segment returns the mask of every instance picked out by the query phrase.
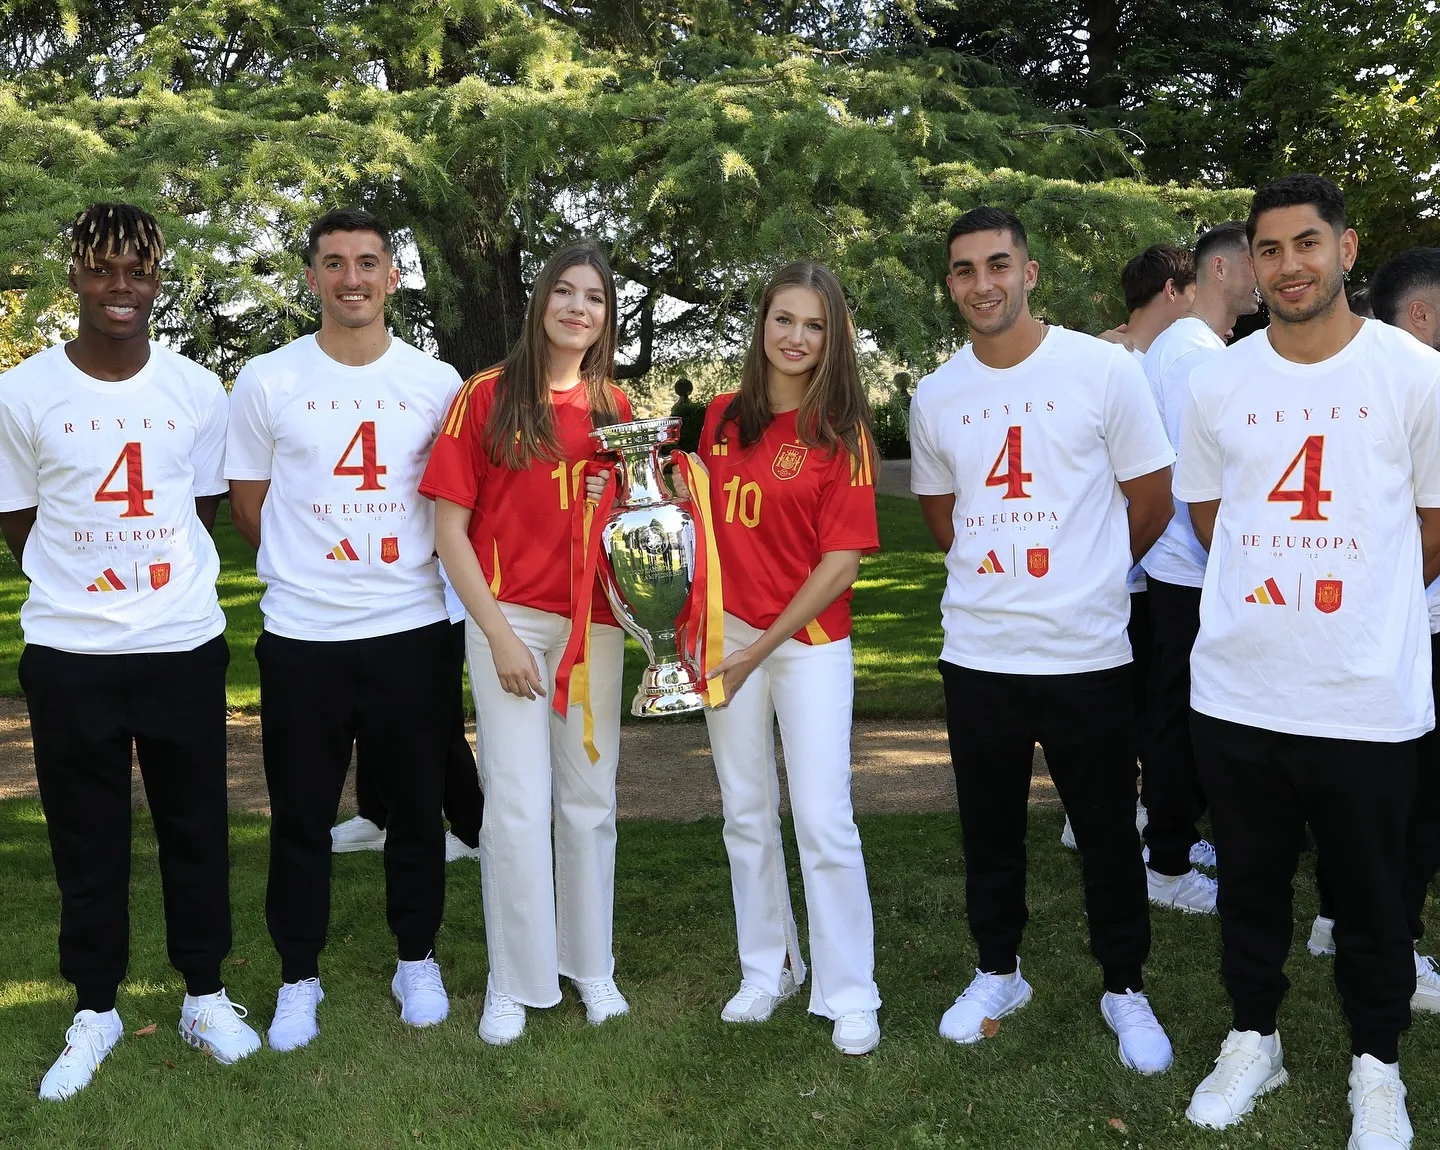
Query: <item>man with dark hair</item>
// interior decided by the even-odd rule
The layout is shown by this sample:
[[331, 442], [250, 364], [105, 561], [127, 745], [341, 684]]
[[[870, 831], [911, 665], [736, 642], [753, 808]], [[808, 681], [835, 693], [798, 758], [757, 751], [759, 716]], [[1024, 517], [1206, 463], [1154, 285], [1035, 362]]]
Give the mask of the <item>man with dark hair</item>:
[[1186, 248], [1157, 243], [1131, 259], [1122, 271], [1122, 286], [1129, 318], [1125, 326], [1126, 344], [1133, 350], [1144, 354], [1158, 335], [1188, 311], [1196, 283], [1195, 258]]
[[1233, 1005], [1233, 1022], [1212, 1072], [1195, 1090], [1186, 1117], [1198, 1125], [1221, 1129], [1243, 1119], [1260, 1095], [1287, 1081], [1276, 1020], [1288, 983], [1282, 970], [1293, 935], [1293, 882], [1306, 823], [1314, 835], [1335, 907], [1335, 980], [1351, 1030], [1352, 1149], [1393, 1150], [1412, 1145], [1398, 1063], [1398, 1037], [1409, 1024], [1415, 973], [1402, 888], [1406, 826], [1417, 778], [1414, 740], [1435, 726], [1424, 587], [1440, 567], [1440, 354], [1390, 327], [1353, 316], [1342, 288], [1359, 246], [1337, 186], [1309, 174], [1282, 178], [1256, 192], [1247, 225], [1251, 262], [1272, 322], [1192, 371], [1174, 494], [1188, 503], [1196, 536], [1209, 550], [1191, 665], [1192, 743], [1220, 858], [1221, 973]]
[[235, 526], [258, 551], [264, 629], [257, 643], [265, 767], [272, 809], [266, 922], [281, 958], [282, 984], [268, 1038], [277, 1051], [303, 1046], [318, 1035], [319, 959], [329, 925], [332, 827], [356, 739], [367, 744], [375, 783], [387, 812], [385, 852], [387, 915], [399, 955], [391, 991], [409, 1025], [429, 1027], [448, 1016], [448, 1000], [433, 952], [443, 910], [445, 862], [440, 798], [460, 662], [434, 552], [432, 504], [418, 496], [418, 481], [459, 380], [455, 371], [389, 334], [384, 301], [399, 285], [388, 230], [371, 214], [345, 208], [325, 214], [308, 229], [306, 279], [321, 304], [320, 330], [247, 363], [234, 384], [226, 461]]
[[1416, 247], [1403, 252], [1382, 264], [1375, 272], [1370, 287], [1371, 300], [1376, 318], [1407, 331], [1428, 346], [1440, 349], [1440, 248]]
[[[1215, 913], [1216, 881], [1198, 871], [1195, 864], [1215, 865], [1214, 851], [1199, 836], [1197, 825], [1206, 803], [1198, 783], [1190, 740], [1190, 653], [1199, 624], [1200, 593], [1207, 555], [1194, 536], [1185, 504], [1176, 502], [1174, 515], [1164, 533], [1144, 559], [1152, 624], [1152, 659], [1147, 681], [1150, 736], [1144, 761], [1143, 797], [1149, 820], [1143, 832], [1147, 846], [1147, 883], [1151, 902], [1193, 913]], [[1179, 447], [1181, 417], [1189, 398], [1189, 375], [1194, 368], [1225, 349], [1225, 337], [1239, 317], [1259, 310], [1243, 222], [1233, 221], [1208, 230], [1198, 240], [1196, 250], [1196, 288], [1189, 311], [1156, 337], [1142, 363], [1172, 446]]]
[[31, 583], [20, 617], [26, 643], [18, 669], [30, 717], [36, 771], [61, 898], [60, 970], [76, 989], [76, 1009], [63, 1052], [41, 1081], [40, 1098], [59, 1101], [83, 1089], [124, 1032], [115, 1002], [128, 965], [132, 749], [138, 760], [158, 844], [170, 960], [185, 980], [179, 1032], [187, 1043], [229, 1064], [257, 1050], [261, 1042], [224, 990], [220, 967], [231, 945], [226, 771], [225, 620], [215, 592], [220, 560], [209, 532], [226, 485], [222, 474], [227, 408], [224, 390], [215, 374], [149, 340], [149, 321], [160, 283], [164, 238], [153, 216], [129, 204], [99, 203], [75, 220], [68, 282], [78, 298], [77, 338], [34, 355], [0, 378], [0, 530]]
[[1135, 763], [1126, 571], [1157, 538], [1170, 515], [1169, 465], [1174, 457], [1137, 362], [1123, 349], [1034, 319], [1027, 300], [1039, 274], [1017, 221], [1009, 212], [986, 208], [963, 215], [950, 232], [947, 287], [972, 336], [969, 344], [919, 385], [911, 407], [912, 483], [928, 527], [946, 556], [947, 584], [942, 605], [945, 641], [940, 663], [963, 835], [968, 919], [979, 953], [975, 978], [941, 1019], [940, 1034], [956, 1043], [977, 1043], [989, 1033], [987, 1022], [1021, 1009], [1032, 997], [1017, 955], [1027, 918], [1025, 892], [1027, 803], [1035, 742], [1043, 743], [1053, 779], [1072, 819], [1081, 856], [1092, 951], [1103, 971], [1102, 1018], [1118, 1037], [1121, 1061], [1144, 1074], [1161, 1073], [1172, 1063], [1172, 1048], [1143, 991], [1143, 967], [1151, 944], [1143, 868], [1134, 827]]

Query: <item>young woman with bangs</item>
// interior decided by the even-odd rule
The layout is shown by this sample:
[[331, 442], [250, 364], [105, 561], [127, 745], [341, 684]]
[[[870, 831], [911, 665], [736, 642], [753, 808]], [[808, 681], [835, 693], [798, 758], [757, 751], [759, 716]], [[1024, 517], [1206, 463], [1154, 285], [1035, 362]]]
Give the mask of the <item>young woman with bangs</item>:
[[546, 1008], [561, 1001], [560, 975], [574, 982], [593, 1025], [629, 1010], [615, 984], [612, 943], [617, 769], [623, 638], [601, 592], [594, 595], [588, 678], [596, 763], [587, 754], [582, 706], [572, 705], [563, 719], [551, 712], [549, 697], [572, 627], [571, 531], [587, 464], [597, 457], [589, 433], [598, 425], [632, 418], [628, 400], [612, 382], [616, 339], [616, 299], [612, 273], [602, 252], [583, 242], [557, 250], [540, 270], [527, 309], [522, 337], [502, 364], [474, 375], [459, 391], [435, 447], [420, 491], [436, 501], [436, 549], [467, 611], [467, 655], [476, 707], [480, 773], [487, 804], [479, 842], [489, 972], [479, 1037], [497, 1046], [521, 1037], [528, 1007]]

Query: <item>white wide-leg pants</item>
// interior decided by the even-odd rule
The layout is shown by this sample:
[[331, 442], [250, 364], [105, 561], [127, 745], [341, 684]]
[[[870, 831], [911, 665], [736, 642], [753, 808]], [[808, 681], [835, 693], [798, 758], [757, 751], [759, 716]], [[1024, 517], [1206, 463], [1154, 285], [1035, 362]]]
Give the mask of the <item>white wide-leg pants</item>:
[[467, 657], [477, 716], [478, 765], [486, 802], [479, 845], [490, 988], [531, 1007], [550, 1007], [560, 1002], [559, 976], [588, 979], [613, 977], [613, 907], [616, 842], [616, 799], [623, 636], [618, 627], [594, 625], [591, 638], [590, 689], [598, 762], [592, 765], [584, 748], [582, 710], [575, 702], [563, 721], [551, 711], [555, 673], [570, 634], [570, 620], [558, 614], [501, 602], [500, 607], [518, 637], [531, 649], [549, 695], [530, 700], [504, 692], [499, 682], [488, 641], [472, 619], [466, 623]]
[[[725, 708], [705, 713], [723, 801], [725, 841], [729, 858], [743, 979], [775, 995], [787, 959], [798, 984], [805, 976], [789, 894], [782, 840], [773, 721], [778, 716], [800, 859], [814, 970], [809, 1011], [834, 1019], [852, 1011], [876, 1009], [880, 1004], [874, 973], [873, 920], [860, 839], [851, 808], [850, 744], [854, 678], [852, 644], [848, 638], [819, 646], [788, 639], [755, 670]], [[727, 613], [724, 620], [726, 656], [755, 641], [762, 632]]]

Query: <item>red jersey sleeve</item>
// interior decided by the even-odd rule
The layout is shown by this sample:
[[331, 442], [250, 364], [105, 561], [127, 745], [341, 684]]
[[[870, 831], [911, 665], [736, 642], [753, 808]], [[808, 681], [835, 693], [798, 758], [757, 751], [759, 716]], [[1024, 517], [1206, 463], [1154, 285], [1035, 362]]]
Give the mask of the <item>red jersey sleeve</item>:
[[443, 421], [419, 487], [420, 493], [432, 499], [441, 498], [472, 509], [478, 507], [481, 486], [490, 461], [484, 445], [484, 429], [499, 369], [493, 368], [470, 377], [457, 392]]
[[700, 437], [698, 454], [707, 465], [712, 455], [719, 454], [716, 450], [720, 427], [724, 411], [733, 397], [733, 393], [724, 393], [715, 397], [707, 406]]
[[817, 534], [820, 551], [858, 550], [866, 554], [880, 550], [874, 484], [873, 446], [868, 434], [861, 430], [861, 456], [856, 458], [843, 448], [837, 450], [821, 488], [817, 519]]
[[627, 422], [633, 420], [633, 410], [628, 396], [617, 386], [612, 384], [611, 387], [617, 411], [619, 422]]

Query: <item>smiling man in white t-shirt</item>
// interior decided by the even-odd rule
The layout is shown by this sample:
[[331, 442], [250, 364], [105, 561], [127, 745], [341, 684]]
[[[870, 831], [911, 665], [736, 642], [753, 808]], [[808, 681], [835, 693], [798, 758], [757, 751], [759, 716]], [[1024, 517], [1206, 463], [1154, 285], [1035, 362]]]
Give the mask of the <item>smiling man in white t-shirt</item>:
[[78, 301], [77, 338], [36, 354], [0, 377], [0, 529], [30, 582], [20, 618], [25, 642], [18, 669], [32, 728], [35, 768], [61, 896], [60, 970], [76, 988], [77, 1004], [64, 1049], [41, 1083], [40, 1098], [59, 1101], [83, 1089], [124, 1032], [115, 1001], [128, 964], [132, 749], [138, 762], [157, 839], [169, 957], [186, 984], [179, 1031], [189, 1044], [228, 1064], [256, 1051], [261, 1042], [223, 990], [220, 967], [231, 945], [226, 771], [225, 620], [217, 598], [218, 554], [209, 533], [223, 491], [226, 396], [217, 376], [149, 339], [150, 317], [160, 286], [164, 240], [155, 218], [130, 204], [101, 203], [86, 209], [74, 223], [69, 281]]
[[459, 378], [453, 369], [389, 334], [384, 303], [399, 284], [388, 231], [374, 215], [354, 209], [335, 209], [311, 225], [306, 248], [307, 280], [321, 302], [321, 330], [249, 362], [238, 375], [232, 397], [226, 466], [237, 529], [256, 547], [264, 630], [257, 642], [265, 768], [272, 809], [266, 922], [281, 958], [282, 985], [267, 1038], [278, 1051], [304, 1046], [318, 1035], [319, 955], [326, 942], [330, 905], [331, 835], [356, 738], [366, 742], [376, 786], [387, 811], [385, 854], [387, 921], [397, 940], [398, 962], [391, 988], [405, 1023], [435, 1025], [448, 1015], [448, 1000], [433, 952], [444, 907], [444, 848], [441, 795], [458, 666], [434, 544], [432, 503], [418, 495], [418, 483]]
[[1415, 785], [1415, 739], [1434, 726], [1424, 577], [1440, 568], [1440, 355], [1392, 327], [1351, 314], [1342, 287], [1359, 245], [1337, 186], [1317, 176], [1287, 176], [1256, 192], [1247, 224], [1251, 258], [1272, 322], [1192, 371], [1174, 495], [1188, 503], [1196, 536], [1209, 550], [1192, 662], [1192, 738], [1220, 858], [1221, 973], [1233, 1003], [1233, 1022], [1213, 1072], [1197, 1087], [1186, 1115], [1200, 1126], [1225, 1127], [1243, 1118], [1259, 1095], [1287, 1081], [1275, 1017], [1288, 985], [1282, 969], [1293, 937], [1292, 885], [1306, 822], [1313, 831], [1335, 908], [1335, 981], [1351, 1028], [1352, 1149], [1381, 1150], [1410, 1146], [1412, 1136], [1398, 1064], [1398, 1036], [1408, 1026], [1415, 975], [1402, 891], [1405, 830]]
[[941, 1020], [940, 1034], [961, 1044], [982, 1040], [986, 1022], [1022, 1008], [1032, 996], [1017, 957], [1028, 914], [1025, 899], [1027, 809], [1034, 744], [1040, 742], [1074, 828], [1082, 860], [1091, 949], [1103, 972], [1102, 1016], [1119, 1037], [1122, 1062], [1144, 1073], [1161, 1073], [1172, 1063], [1172, 1049], [1143, 992], [1142, 971], [1150, 946], [1148, 904], [1134, 818], [1136, 757], [1125, 573], [1159, 535], [1171, 513], [1169, 466], [1174, 457], [1139, 365], [1124, 348], [1035, 320], [1027, 302], [1039, 274], [1020, 221], [1009, 211], [986, 207], [970, 210], [953, 225], [947, 241], [947, 286], [972, 336], [969, 344], [920, 384], [911, 408], [912, 482], [928, 527], [946, 555], [947, 583], [941, 609], [946, 640], [940, 660], [964, 841], [968, 919], [979, 953], [976, 977]]

